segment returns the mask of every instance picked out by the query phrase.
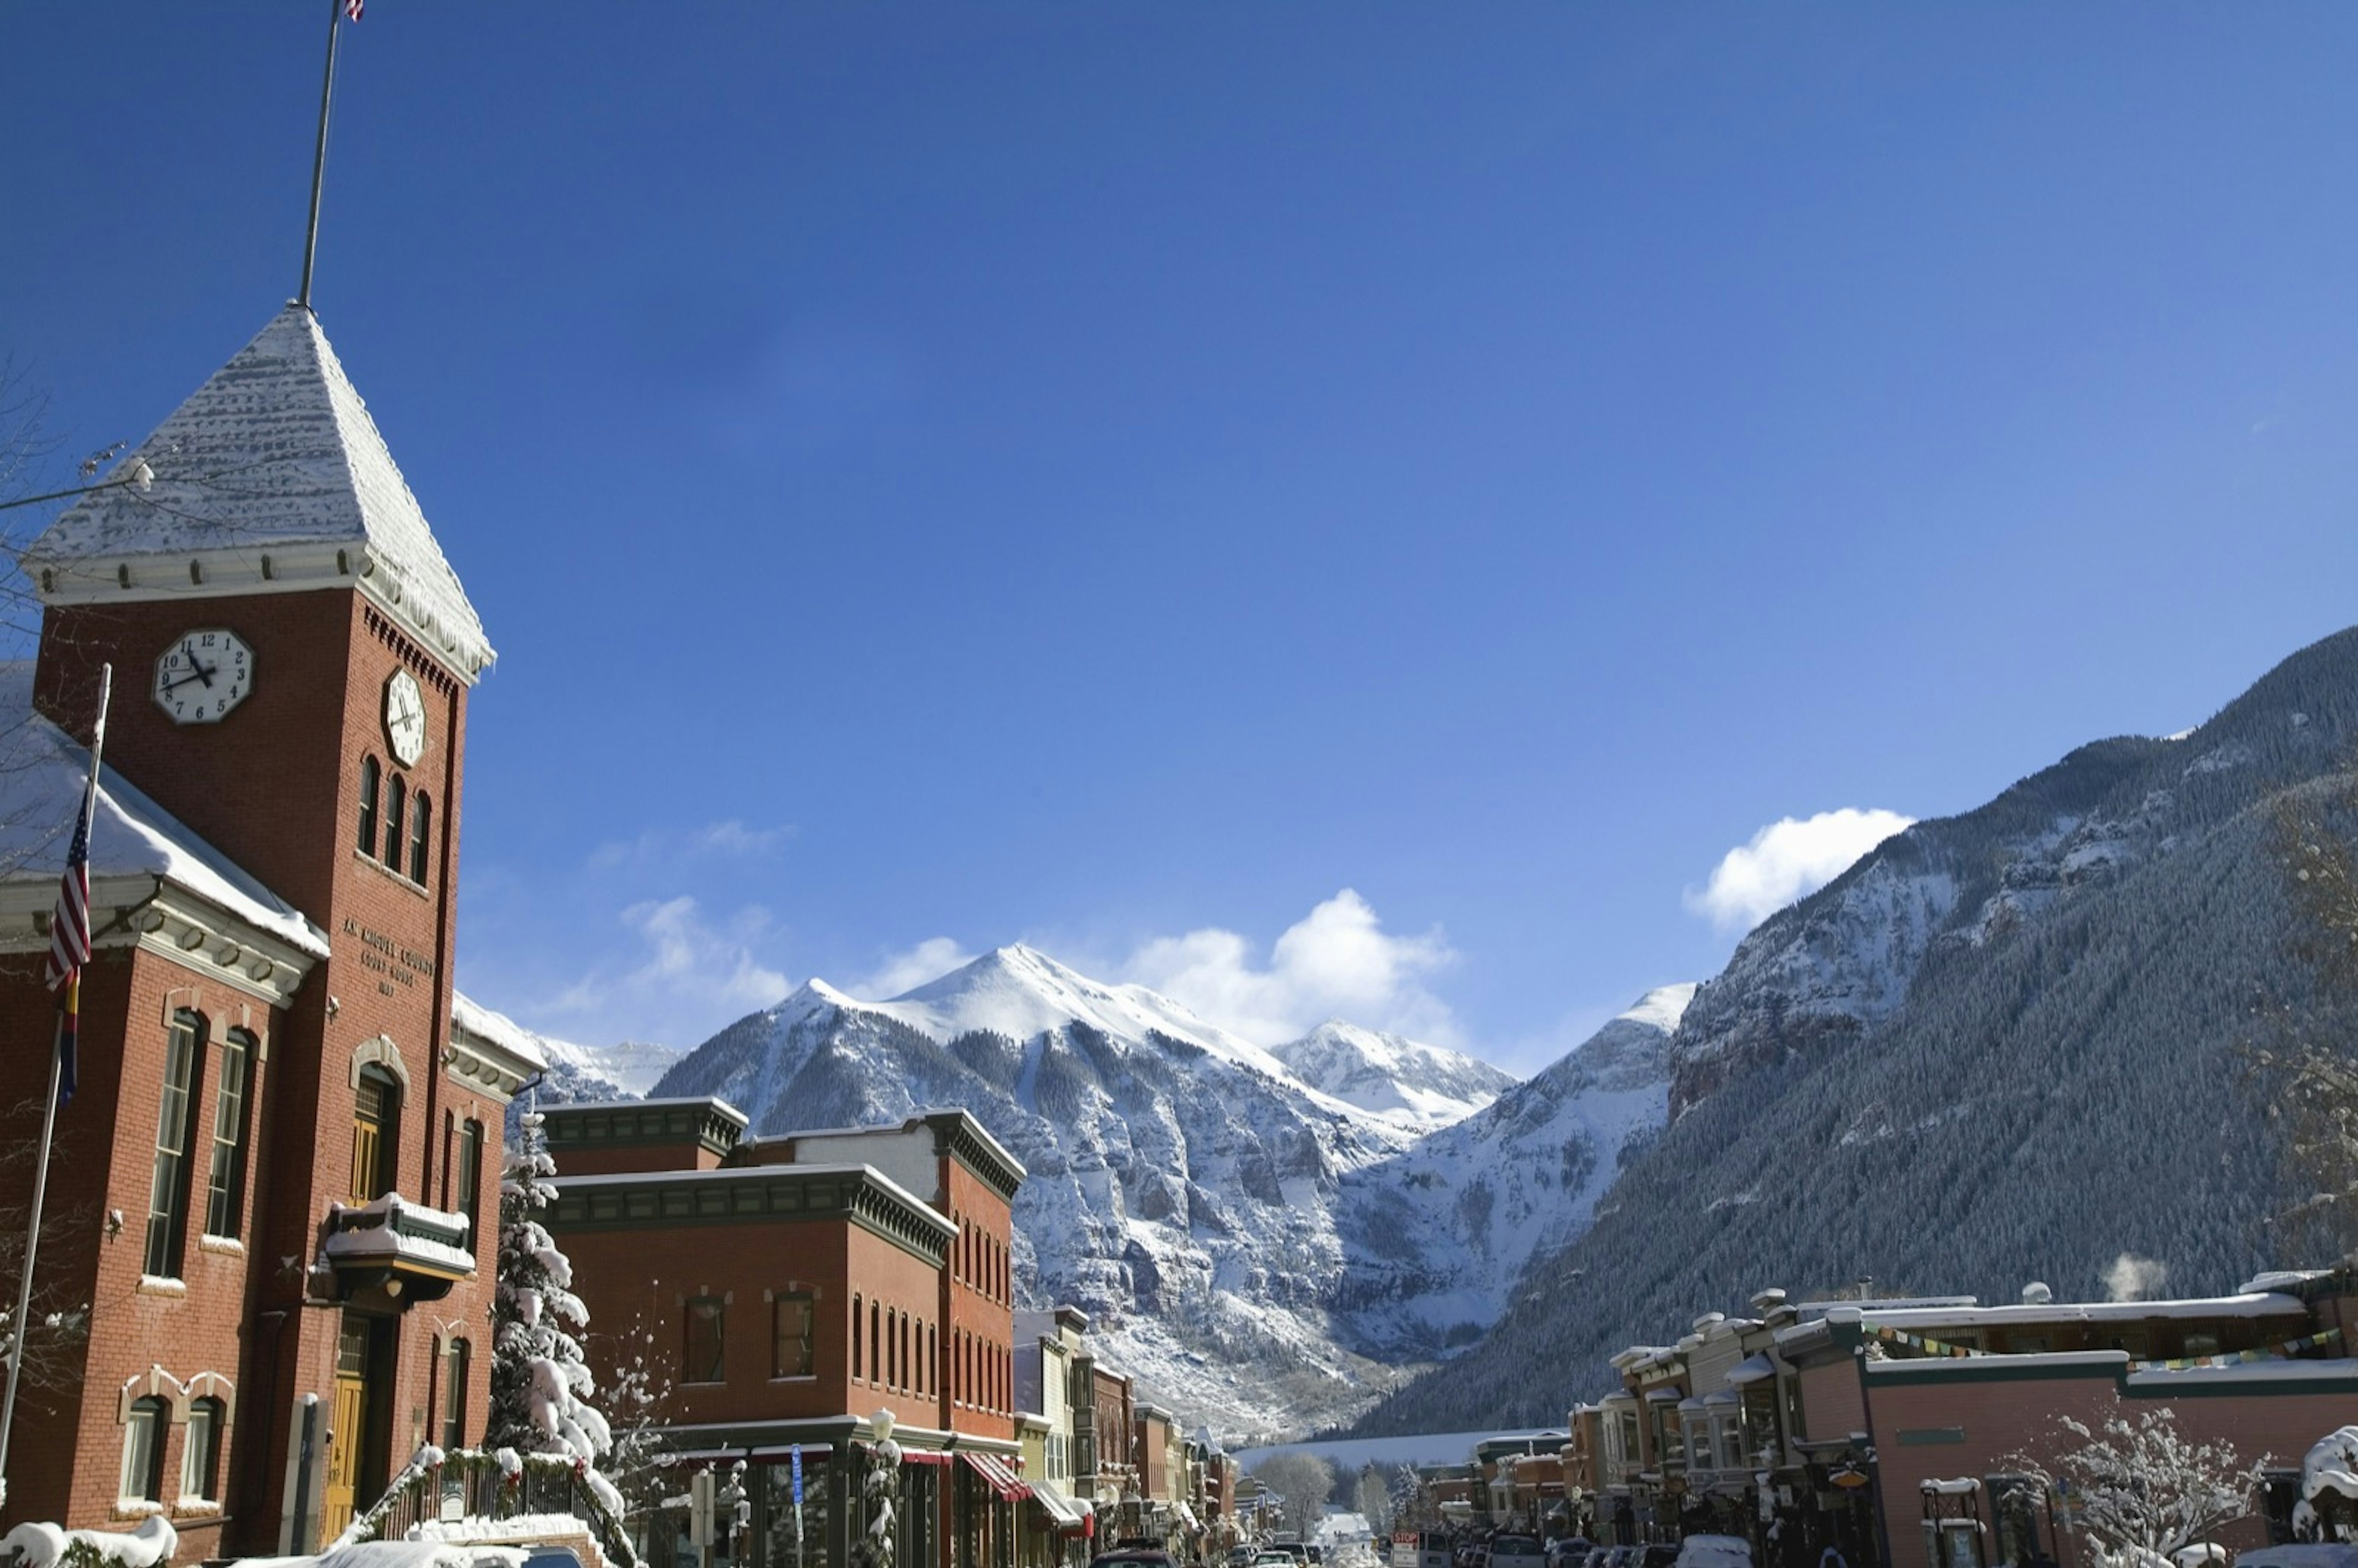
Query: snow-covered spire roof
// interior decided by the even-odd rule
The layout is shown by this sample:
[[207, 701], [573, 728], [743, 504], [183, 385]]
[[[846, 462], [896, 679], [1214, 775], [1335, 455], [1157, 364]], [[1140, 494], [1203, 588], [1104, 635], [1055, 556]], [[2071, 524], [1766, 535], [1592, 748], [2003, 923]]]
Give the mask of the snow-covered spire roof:
[[483, 627], [373, 421], [310, 310], [290, 303], [113, 470], [118, 476], [145, 462], [153, 482], [106, 486], [82, 497], [26, 549], [21, 563], [47, 603], [121, 600], [356, 585], [471, 682], [495, 657]]

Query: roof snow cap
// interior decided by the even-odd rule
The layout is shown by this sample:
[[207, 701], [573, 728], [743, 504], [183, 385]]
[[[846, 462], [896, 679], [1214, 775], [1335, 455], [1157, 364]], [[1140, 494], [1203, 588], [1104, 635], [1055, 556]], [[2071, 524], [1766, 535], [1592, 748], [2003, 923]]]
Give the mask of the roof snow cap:
[[290, 303], [110, 472], [126, 478], [141, 463], [153, 474], [148, 484], [105, 484], [84, 495], [26, 549], [19, 561], [47, 603], [137, 600], [357, 586], [471, 684], [496, 657], [479, 618], [366, 409], [309, 309]]

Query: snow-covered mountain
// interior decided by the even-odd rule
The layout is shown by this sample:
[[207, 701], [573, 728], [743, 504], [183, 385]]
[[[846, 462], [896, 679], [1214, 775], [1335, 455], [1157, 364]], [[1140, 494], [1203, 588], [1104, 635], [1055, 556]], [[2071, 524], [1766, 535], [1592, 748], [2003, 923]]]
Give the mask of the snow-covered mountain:
[[686, 1054], [679, 1049], [654, 1043], [626, 1041], [609, 1046], [589, 1046], [542, 1033], [459, 992], [454, 995], [454, 1022], [472, 1032], [520, 1045], [546, 1063], [546, 1074], [535, 1091], [541, 1101], [554, 1104], [644, 1096], [654, 1084]]
[[[1406, 1150], [1415, 1134], [1389, 1117], [1301, 1081], [1279, 1057], [1144, 988], [1098, 983], [1025, 946], [1010, 946], [890, 1001], [862, 1002], [818, 981], [725, 1029], [662, 1076], [659, 1096], [718, 1094], [744, 1110], [763, 1133], [898, 1119], [925, 1106], [959, 1105], [975, 1114], [1029, 1169], [1016, 1203], [1018, 1279], [1028, 1300], [1081, 1305], [1127, 1370], [1230, 1434], [1278, 1433], [1341, 1418], [1374, 1400], [1400, 1374], [1344, 1346], [1333, 1318], [1353, 1263], [1335, 1219], [1346, 1179]], [[1407, 1052], [1421, 1075], [1439, 1061]]]
[[1498, 1318], [1531, 1260], [1553, 1252], [1585, 1230], [1600, 1199], [1626, 1162], [1658, 1134], [1667, 1119], [1671, 1035], [1698, 988], [1690, 982], [1654, 989], [1532, 1080], [1510, 1087], [1486, 1108], [1433, 1132], [1392, 1158], [1347, 1176], [1341, 1227], [1357, 1260], [1346, 1310], [1357, 1343], [1408, 1359], [1422, 1359], [1474, 1338]]
[[1271, 1048], [1271, 1054], [1303, 1082], [1326, 1094], [1413, 1130], [1426, 1130], [1458, 1121], [1493, 1102], [1518, 1080], [1491, 1065], [1456, 1052], [1331, 1019], [1301, 1039]]
[[2285, 1162], [2285, 1135], [2249, 1054], [2279, 1008], [2323, 1035], [2345, 1026], [2318, 994], [2285, 898], [2277, 809], [2324, 792], [2358, 746], [2358, 628], [2296, 652], [2201, 726], [2169, 738], [2121, 736], [2086, 743], [1967, 813], [1921, 821], [1877, 846], [1834, 881], [1760, 924], [1685, 1010], [1668, 1045], [1671, 1121], [1633, 1154], [1576, 1240], [1533, 1260], [1485, 1341], [1366, 1418], [1367, 1432], [1448, 1430], [1473, 1421], [1543, 1421], [1610, 1383], [1605, 1357], [1772, 1286], [1819, 1292], [1869, 1276], [1896, 1293], [1967, 1292], [2005, 1301], [2033, 1277], [2078, 1300], [2102, 1296], [2107, 1270], [2126, 1251], [2167, 1263], [2173, 1288], [2226, 1290], [2262, 1269], [2298, 1266], [2341, 1245], [2285, 1218], [2305, 1185]]

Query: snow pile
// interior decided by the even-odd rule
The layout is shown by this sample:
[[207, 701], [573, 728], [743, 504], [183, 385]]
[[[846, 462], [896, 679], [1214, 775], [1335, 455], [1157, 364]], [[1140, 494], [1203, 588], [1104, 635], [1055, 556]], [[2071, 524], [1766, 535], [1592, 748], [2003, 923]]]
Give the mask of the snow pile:
[[2303, 1460], [2300, 1497], [2292, 1518], [2296, 1531], [2304, 1540], [2346, 1541], [2358, 1534], [2358, 1424], [2335, 1430], [2315, 1443]]
[[50, 1522], [23, 1522], [0, 1538], [0, 1556], [13, 1555], [27, 1568], [59, 1568], [70, 1549], [84, 1546], [103, 1561], [124, 1568], [152, 1568], [169, 1562], [178, 1550], [178, 1535], [169, 1523], [160, 1516], [151, 1516], [128, 1533], [81, 1530], [66, 1530]]

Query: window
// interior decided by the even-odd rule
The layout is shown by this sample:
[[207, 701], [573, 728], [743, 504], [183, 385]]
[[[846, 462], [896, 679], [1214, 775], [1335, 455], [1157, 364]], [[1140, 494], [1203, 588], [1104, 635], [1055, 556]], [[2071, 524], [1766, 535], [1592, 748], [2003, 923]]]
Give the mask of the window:
[[216, 1091], [205, 1234], [232, 1239], [239, 1237], [243, 1183], [247, 1087], [254, 1042], [251, 1034], [233, 1029], [223, 1038]]
[[860, 1379], [863, 1369], [862, 1302], [856, 1294], [852, 1302], [850, 1375], [854, 1379]]
[[180, 1269], [189, 1197], [188, 1152], [191, 1135], [193, 1076], [201, 1044], [202, 1023], [196, 1014], [185, 1011], [176, 1014], [167, 1037], [144, 1266], [146, 1275], [176, 1278]]
[[422, 885], [426, 884], [430, 838], [430, 799], [421, 791], [416, 795], [412, 803], [409, 849], [409, 879]]
[[218, 1399], [207, 1397], [193, 1400], [185, 1430], [179, 1495], [183, 1500], [215, 1501], [219, 1500], [218, 1465], [224, 1406]]
[[134, 1401], [127, 1420], [118, 1496], [123, 1501], [161, 1502], [162, 1446], [169, 1409], [163, 1399], [152, 1396]]
[[2184, 1357], [2203, 1357], [2218, 1354], [2220, 1349], [2220, 1340], [2214, 1333], [2189, 1333], [2184, 1336], [2181, 1353]]
[[458, 1144], [458, 1171], [454, 1195], [458, 1213], [464, 1215], [470, 1222], [470, 1249], [480, 1253], [482, 1244], [479, 1235], [481, 1184], [484, 1142], [484, 1126], [480, 1120], [469, 1119], [461, 1124]]
[[929, 1326], [926, 1331], [927, 1345], [926, 1353], [926, 1363], [928, 1369], [928, 1392], [937, 1394], [940, 1365], [937, 1327]]
[[363, 854], [375, 855], [381, 768], [373, 755], [363, 758], [360, 778], [360, 809], [357, 846]]
[[400, 1088], [396, 1080], [381, 1067], [373, 1065], [362, 1068], [355, 1094], [351, 1195], [355, 1203], [365, 1204], [391, 1191], [394, 1185], [393, 1154], [399, 1115]]
[[471, 1346], [465, 1338], [454, 1338], [449, 1344], [444, 1353], [441, 1446], [447, 1451], [464, 1447], [466, 1404], [471, 1362]]
[[882, 1344], [881, 1306], [871, 1301], [869, 1311], [869, 1357], [867, 1375], [871, 1382], [882, 1381]]
[[682, 1382], [720, 1382], [725, 1380], [723, 1334], [724, 1323], [724, 1299], [707, 1295], [688, 1299], [687, 1312]]
[[813, 1327], [815, 1320], [814, 1299], [810, 1293], [798, 1292], [779, 1293], [773, 1301], [773, 1378], [806, 1377], [814, 1373]]
[[382, 859], [384, 864], [397, 872], [401, 868], [405, 828], [405, 808], [406, 787], [402, 776], [396, 773], [391, 779], [386, 793], [384, 811], [384, 835]]

